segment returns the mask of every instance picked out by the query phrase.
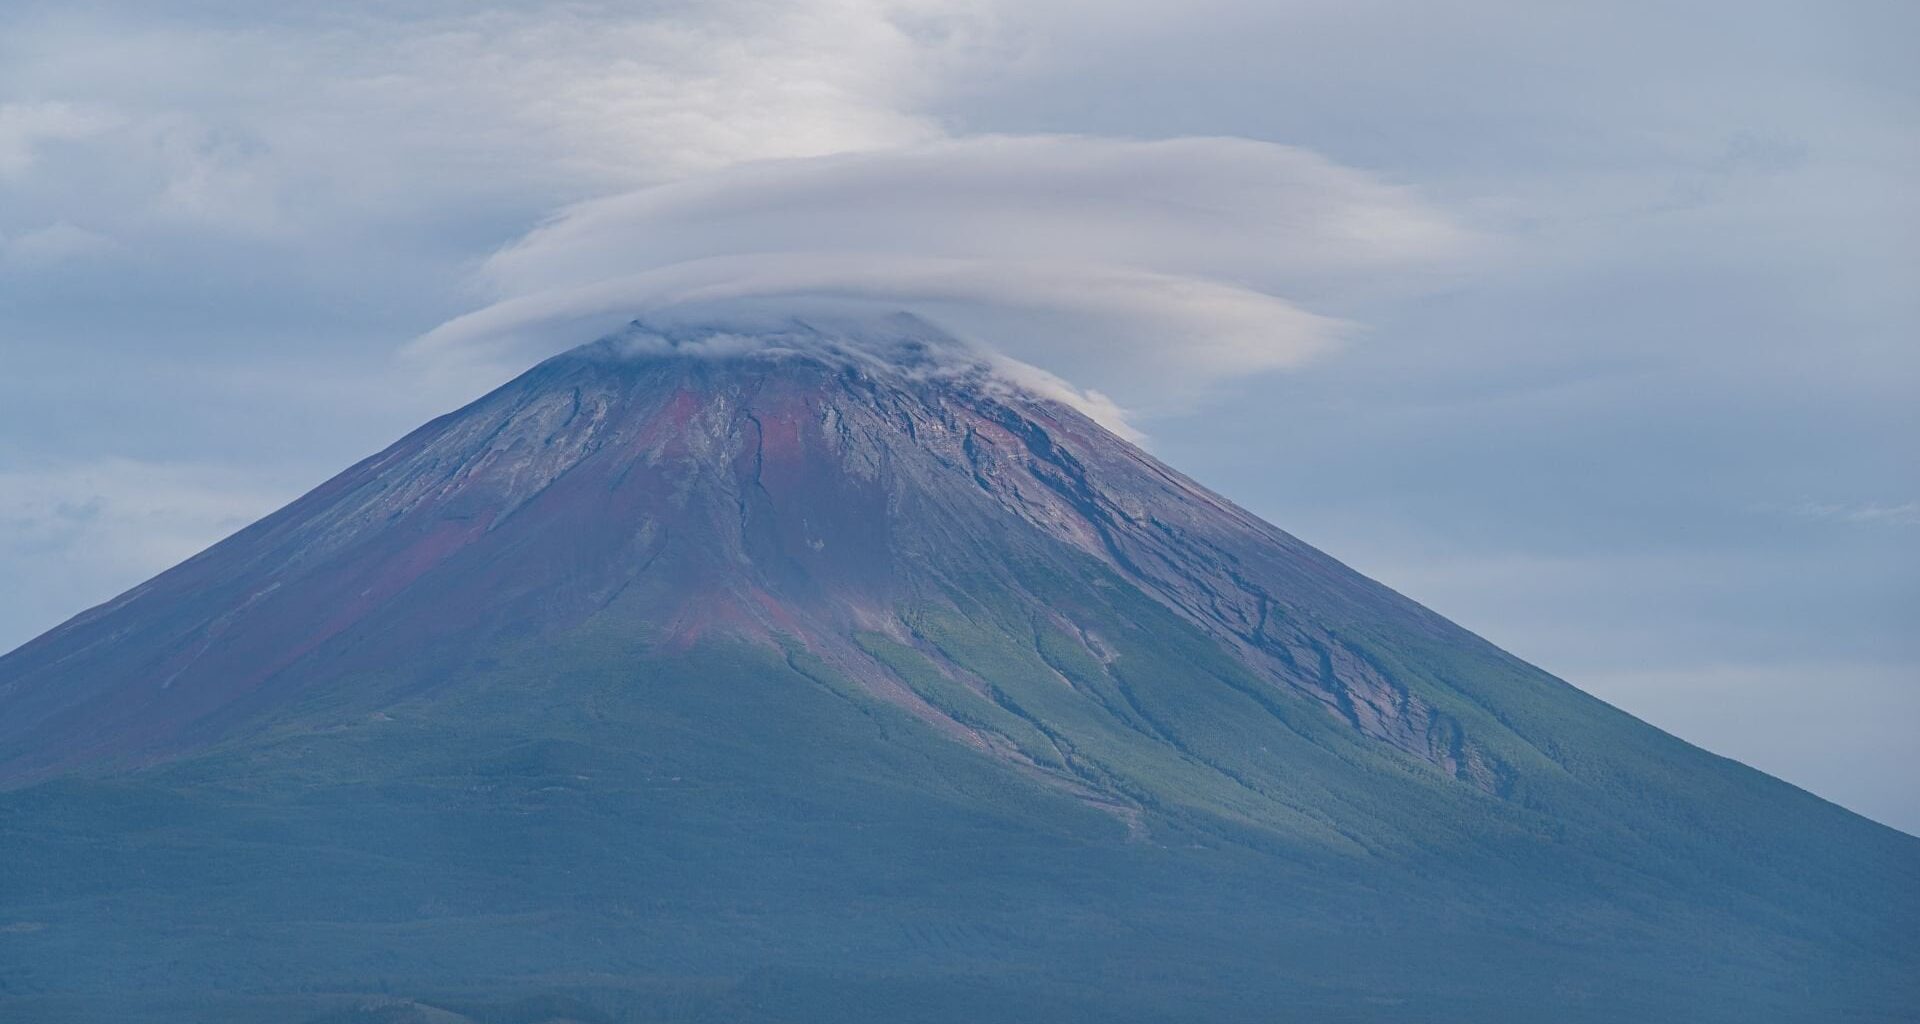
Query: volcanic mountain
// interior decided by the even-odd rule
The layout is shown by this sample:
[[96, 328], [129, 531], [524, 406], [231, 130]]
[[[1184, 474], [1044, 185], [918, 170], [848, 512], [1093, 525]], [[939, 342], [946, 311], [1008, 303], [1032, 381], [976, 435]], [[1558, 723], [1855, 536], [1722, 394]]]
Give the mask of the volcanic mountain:
[[407, 437], [200, 555], [0, 659], [0, 1018], [40, 1021], [1039, 1020], [1909, 1020], [1920, 999], [1920, 842], [1666, 735], [1539, 671], [1231, 504], [921, 321], [903, 316], [874, 321], [645, 325], [565, 354]]

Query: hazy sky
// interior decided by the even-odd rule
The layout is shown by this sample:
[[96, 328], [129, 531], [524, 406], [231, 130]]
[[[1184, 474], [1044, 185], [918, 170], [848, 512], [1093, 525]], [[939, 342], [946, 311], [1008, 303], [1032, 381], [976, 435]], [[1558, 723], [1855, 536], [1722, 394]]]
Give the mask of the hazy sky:
[[1920, 4], [1889, 2], [1542, 3], [1006, 0], [570, 3], [13, 1], [0, 6], [0, 648], [10, 647], [168, 566], [539, 356], [640, 305], [700, 297], [829, 293], [909, 306], [1075, 383], [1172, 463], [1286, 528], [1535, 662], [1675, 733], [1913, 832], [1920, 827], [1920, 206]]

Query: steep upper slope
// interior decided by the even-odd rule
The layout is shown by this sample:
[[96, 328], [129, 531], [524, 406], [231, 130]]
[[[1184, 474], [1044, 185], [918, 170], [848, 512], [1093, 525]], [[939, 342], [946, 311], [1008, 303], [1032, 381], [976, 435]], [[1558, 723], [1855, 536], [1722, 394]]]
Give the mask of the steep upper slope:
[[[910, 1016], [1006, 1015], [1007, 1000], [1106, 1017], [1142, 1007], [1086, 961], [1163, 965], [1155, 997], [1250, 1016], [1273, 998], [1312, 999], [1353, 1019], [1393, 1016], [1391, 999], [1443, 1000], [1421, 1019], [1485, 1019], [1562, 994], [1568, 1020], [1647, 1012], [1897, 1015], [1913, 995], [1920, 843], [1664, 735], [1537, 671], [1196, 485], [1065, 405], [1015, 386], [923, 322], [788, 324], [748, 339], [725, 327], [643, 329], [563, 355], [408, 437], [201, 555], [0, 659], [0, 850], [12, 864], [0, 902], [0, 992], [146, 991], [142, 986], [365, 986], [369, 962], [391, 957], [418, 992], [462, 987], [505, 971], [618, 976], [630, 1012], [659, 1010], [648, 984], [726, 1016], [765, 972], [801, 978], [786, 1017], [805, 1018], [818, 992], [900, 991]], [[297, 955], [236, 967], [205, 909]], [[532, 915], [536, 952], [480, 923], [492, 914]], [[185, 972], [152, 967], [157, 933], [187, 949]], [[111, 926], [104, 900], [147, 908]], [[452, 952], [476, 927], [497, 945]], [[1402, 962], [1412, 980], [1360, 965]], [[1025, 981], [1010, 963], [1052, 964]], [[663, 929], [690, 951], [661, 954]]]
[[[1433, 696], [1397, 682], [1338, 632], [1343, 623], [1380, 622], [1440, 642], [1472, 642], [1455, 628], [1199, 487], [1066, 407], [1010, 388], [922, 323], [893, 324], [891, 362], [802, 324], [765, 347], [726, 358], [637, 352], [612, 340], [559, 357], [458, 414], [437, 420], [254, 527], [142, 587], [51, 632], [5, 659], [4, 774], [25, 777], [70, 764], [145, 760], [190, 748], [294, 697], [326, 676], [399, 656], [372, 633], [406, 646], [479, 628], [563, 629], [620, 600], [668, 642], [687, 642], [711, 630], [797, 641], [888, 693], [888, 669], [846, 643], [863, 631], [911, 640], [902, 612], [951, 600], [945, 592], [977, 574], [1031, 601], [1022, 573], [1108, 571], [1217, 641], [1266, 684], [1314, 698], [1357, 730], [1492, 791], [1505, 770]], [[1083, 653], [1098, 656], [1098, 638], [1082, 637]]]

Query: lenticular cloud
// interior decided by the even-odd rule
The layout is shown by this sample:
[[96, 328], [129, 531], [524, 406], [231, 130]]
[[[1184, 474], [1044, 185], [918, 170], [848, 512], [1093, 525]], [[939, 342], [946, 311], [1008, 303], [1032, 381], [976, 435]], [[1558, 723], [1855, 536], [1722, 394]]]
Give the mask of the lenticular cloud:
[[889, 151], [757, 163], [573, 206], [487, 260], [477, 277], [492, 304], [442, 325], [415, 344], [415, 354], [514, 365], [651, 311], [734, 301], [825, 298], [923, 312], [965, 334], [994, 337], [1006, 357], [1139, 409], [1177, 407], [1223, 379], [1295, 366], [1336, 345], [1352, 325], [1313, 307], [1316, 297], [1448, 266], [1474, 247], [1474, 236], [1413, 193], [1304, 150], [1238, 139], [1200, 138], [1150, 142], [1050, 136], [973, 138]]

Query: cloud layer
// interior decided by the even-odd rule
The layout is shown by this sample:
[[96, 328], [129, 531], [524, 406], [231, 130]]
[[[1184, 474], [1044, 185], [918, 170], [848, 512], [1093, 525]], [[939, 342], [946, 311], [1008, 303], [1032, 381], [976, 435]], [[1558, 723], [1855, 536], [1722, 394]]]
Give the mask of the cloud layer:
[[1298, 365], [1335, 345], [1354, 325], [1308, 308], [1315, 298], [1362, 289], [1407, 290], [1456, 269], [1483, 243], [1457, 221], [1412, 191], [1298, 148], [1225, 137], [1140, 141], [1070, 136], [993, 136], [818, 158], [759, 162], [576, 205], [486, 260], [478, 276], [493, 304], [447, 323], [422, 339], [415, 352], [426, 357], [486, 357], [517, 365], [632, 315], [688, 303], [827, 295], [926, 312], [1005, 353], [1138, 406], [1166, 408], [1189, 401], [1219, 381]]

